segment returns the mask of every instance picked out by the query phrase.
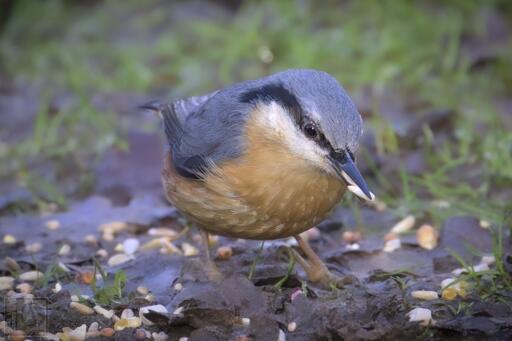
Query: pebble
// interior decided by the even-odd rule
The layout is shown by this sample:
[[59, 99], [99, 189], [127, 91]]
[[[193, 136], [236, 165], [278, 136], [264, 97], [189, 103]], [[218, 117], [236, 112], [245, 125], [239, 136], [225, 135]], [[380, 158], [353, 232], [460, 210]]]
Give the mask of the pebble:
[[[173, 244], [166, 238], [162, 237], [160, 238], [153, 239], [146, 243], [141, 247], [142, 250], [161, 249], [162, 254], [163, 253], [176, 254], [182, 254], [181, 250], [178, 248]], [[166, 252], [162, 252], [162, 248], [164, 251]]]
[[5, 290], [11, 290], [13, 286], [14, 282], [14, 278], [9, 276], [1, 276], [0, 279], [0, 291]]
[[360, 244], [358, 243], [355, 243], [351, 244], [347, 244], [346, 247], [347, 250], [355, 251], [360, 250]]
[[178, 282], [179, 283], [174, 284], [173, 288], [175, 289], [173, 290], [180, 291], [183, 289], [183, 285], [182, 284]]
[[57, 282], [52, 290], [52, 292], [57, 293], [61, 291], [62, 290], [62, 286], [60, 282]]
[[119, 243], [114, 247], [114, 251], [117, 252], [124, 252], [124, 249], [122, 244], [120, 243]]
[[251, 322], [250, 318], [241, 318], [241, 324], [244, 326], [249, 326]]
[[59, 221], [54, 219], [55, 220], [50, 220], [45, 223], [45, 226], [50, 230], [56, 230], [60, 228], [60, 223]]
[[128, 255], [124, 254], [117, 254], [109, 258], [108, 262], [107, 262], [109, 266], [116, 266], [127, 262], [133, 259], [132, 258], [132, 257]]
[[141, 286], [140, 286], [136, 288], [137, 292], [141, 295], [145, 295], [144, 296], [148, 294], [149, 293], [149, 289], [145, 287]]
[[195, 256], [197, 256], [199, 253], [199, 249], [192, 245], [186, 242], [184, 242], [181, 247], [184, 255], [188, 257]]
[[390, 232], [386, 234], [383, 238], [383, 239], [385, 242], [396, 239], [399, 239], [399, 235], [398, 234], [393, 232]]
[[122, 245], [123, 249], [124, 252], [129, 255], [133, 255], [138, 249], [140, 245], [140, 243], [138, 239], [133, 238], [129, 238], [125, 240]]
[[[158, 333], [155, 332], [151, 335], [155, 341], [167, 341], [169, 337], [168, 336], [167, 334], [163, 332], [160, 332]], [[188, 338], [184, 338], [182, 337], [178, 340], [183, 341], [188, 341]], [[185, 340], [182, 340], [183, 339]]]
[[290, 297], [290, 299], [292, 302], [300, 296], [305, 294], [304, 293], [301, 289], [298, 289], [292, 293]]
[[287, 328], [289, 332], [293, 332], [295, 331], [297, 327], [297, 323], [295, 322], [290, 322], [287, 327]]
[[358, 231], [346, 231], [342, 233], [342, 238], [346, 243], [353, 244], [359, 242], [361, 239], [361, 233]]
[[17, 284], [16, 288], [20, 293], [27, 294], [31, 293], [33, 288], [32, 287], [29, 283], [22, 283], [18, 285]]
[[71, 250], [71, 248], [69, 244], [63, 244], [59, 250], [58, 253], [59, 256], [64, 256], [69, 254]]
[[152, 228], [148, 230], [148, 235], [152, 236], [161, 237], [167, 237], [173, 239], [177, 237], [178, 233], [175, 231], [171, 229], [163, 227], [159, 227], [161, 228]]
[[108, 327], [106, 328], [102, 328], [100, 332], [101, 335], [109, 338], [113, 336], [115, 332], [113, 328]]
[[11, 245], [16, 243], [16, 238], [12, 235], [8, 234], [3, 237], [3, 243], [6, 244]]
[[26, 248], [25, 248], [28, 253], [36, 253], [42, 250], [42, 244], [38, 242], [34, 243], [33, 243], [26, 246]]
[[99, 226], [99, 230], [105, 234], [109, 234], [114, 235], [127, 229], [128, 225], [126, 222], [118, 221], [114, 221], [112, 222], [104, 223]]
[[19, 277], [20, 280], [23, 281], [35, 281], [41, 278], [43, 278], [44, 274], [42, 272], [38, 271], [27, 271], [29, 272], [22, 273]]
[[412, 297], [422, 300], [431, 300], [438, 299], [439, 297], [437, 292], [436, 291], [418, 290], [416, 291], [412, 291], [411, 294]]
[[100, 335], [99, 329], [99, 325], [98, 322], [92, 322], [87, 331], [87, 337], [95, 337]]
[[233, 251], [231, 247], [229, 246], [222, 246], [217, 249], [217, 258], [221, 260], [228, 260], [233, 255]]
[[184, 311], [184, 307], [178, 307], [173, 313], [173, 315], [182, 315], [183, 311]]
[[138, 317], [132, 317], [130, 318], [122, 318], [115, 323], [113, 328], [117, 331], [119, 331], [128, 328], [137, 328], [141, 326], [141, 319]]
[[103, 316], [108, 319], [111, 319], [114, 315], [114, 311], [112, 310], [108, 310], [98, 305], [95, 305], [93, 308], [94, 311], [99, 314]]
[[481, 263], [474, 266], [473, 267], [473, 271], [477, 272], [481, 272], [490, 270], [489, 265], [488, 263]]
[[432, 315], [431, 310], [424, 308], [414, 308], [414, 309], [410, 311], [407, 315], [409, 317], [409, 321], [412, 322], [421, 322], [421, 324], [425, 326], [430, 324], [432, 321]]
[[158, 313], [167, 314], [168, 312], [167, 308], [165, 306], [158, 304], [159, 305], [155, 305], [143, 307], [142, 306], [139, 310], [139, 316], [143, 324], [149, 326], [155, 324], [148, 319], [143, 315], [149, 313], [149, 311], [153, 311]]
[[108, 252], [104, 249], [99, 249], [96, 253], [97, 256], [101, 258], [107, 258], [108, 256]]
[[7, 269], [8, 270], [12, 273], [17, 273], [21, 271], [21, 269], [17, 261], [10, 257], [6, 257], [4, 260], [4, 264]]
[[400, 234], [407, 232], [412, 229], [416, 221], [415, 217], [413, 215], [409, 215], [397, 223], [391, 228], [391, 232], [395, 233]]
[[60, 341], [60, 337], [55, 334], [53, 334], [49, 332], [41, 332], [37, 335], [39, 335], [39, 337], [45, 340], [52, 341]]
[[87, 326], [84, 324], [74, 329], [73, 329], [66, 327], [63, 328], [63, 333], [57, 333], [57, 335], [62, 339], [60, 340], [80, 341], [85, 340], [87, 331]]
[[436, 229], [432, 226], [427, 224], [423, 224], [417, 231], [416, 234], [416, 239], [419, 246], [427, 250], [432, 250], [437, 246], [438, 242], [438, 233]]
[[135, 316], [133, 310], [129, 309], [124, 309], [121, 314], [121, 319], [127, 319], [131, 318]]
[[24, 341], [26, 337], [26, 335], [24, 331], [20, 330], [14, 330], [10, 333], [9, 338], [9, 340], [16, 341]]
[[401, 240], [399, 239], [394, 239], [386, 241], [383, 250], [385, 252], [392, 252], [400, 248], [401, 246]]
[[145, 300], [149, 302], [154, 302], [156, 298], [155, 297], [152, 293], [150, 293], [144, 297]]
[[79, 301], [79, 297], [76, 295], [72, 295], [71, 294], [70, 299], [72, 302], [77, 302]]
[[65, 271], [63, 272], [69, 273], [70, 271], [68, 267], [63, 263], [62, 262], [58, 262], [58, 264], [57, 264], [60, 270]]
[[145, 331], [139, 328], [137, 330], [136, 328], [134, 335], [135, 339], [140, 340], [144, 340], [146, 338], [146, 334]]
[[[187, 337], [181, 337], [180, 336], [179, 341], [189, 341], [189, 338]], [[156, 341], [156, 338], [155, 339]]]
[[80, 314], [85, 315], [92, 315], [94, 314], [94, 310], [91, 308], [81, 303], [77, 302], [71, 302], [69, 307], [79, 312]]
[[278, 336], [277, 341], [286, 341], [286, 335], [283, 330], [279, 329], [279, 333]]
[[449, 301], [453, 300], [457, 297], [457, 293], [458, 294], [456, 289], [452, 287], [448, 287], [442, 291], [442, 298], [445, 300]]
[[487, 263], [485, 264], [491, 265], [495, 263], [495, 256], [491, 255], [484, 255], [481, 260], [482, 263]]
[[102, 235], [102, 239], [106, 241], [110, 242], [114, 240], [114, 235], [110, 233], [103, 233]]
[[98, 242], [98, 240], [96, 236], [92, 234], [89, 234], [85, 236], [84, 240], [87, 244], [96, 245]]
[[480, 222], [479, 223], [482, 228], [487, 229], [491, 227], [491, 223], [489, 221], [485, 220], [480, 220]]

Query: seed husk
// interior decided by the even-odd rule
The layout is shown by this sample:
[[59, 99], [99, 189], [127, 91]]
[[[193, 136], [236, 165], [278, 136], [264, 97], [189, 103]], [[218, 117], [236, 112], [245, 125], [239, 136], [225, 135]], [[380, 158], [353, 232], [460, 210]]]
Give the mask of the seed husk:
[[413, 215], [409, 215], [407, 216], [397, 223], [391, 228], [391, 232], [395, 233], [400, 234], [407, 232], [412, 229], [416, 221], [415, 217]]
[[44, 274], [42, 272], [38, 271], [27, 271], [29, 272], [22, 273], [19, 277], [20, 280], [23, 281], [35, 281], [41, 278], [43, 278]]
[[80, 314], [85, 315], [92, 315], [94, 314], [94, 310], [91, 308], [81, 303], [77, 302], [71, 302], [69, 307], [79, 312]]
[[418, 299], [425, 300], [431, 300], [438, 299], [439, 297], [437, 292], [435, 291], [420, 290], [416, 290], [411, 292], [411, 296]]
[[437, 246], [438, 242], [438, 233], [436, 229], [432, 226], [427, 224], [424, 224], [417, 230], [416, 237], [418, 245], [423, 248], [428, 250], [432, 250], [433, 249]]

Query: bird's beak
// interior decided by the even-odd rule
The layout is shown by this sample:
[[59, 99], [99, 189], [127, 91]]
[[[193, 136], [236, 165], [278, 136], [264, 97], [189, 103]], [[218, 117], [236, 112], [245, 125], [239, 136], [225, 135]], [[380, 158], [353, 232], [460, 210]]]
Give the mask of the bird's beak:
[[375, 199], [375, 195], [370, 191], [366, 183], [361, 174], [357, 168], [354, 162], [351, 158], [346, 151], [337, 151], [330, 153], [329, 158], [334, 169], [339, 177], [347, 183], [347, 188], [356, 195], [361, 198], [367, 200], [372, 201]]

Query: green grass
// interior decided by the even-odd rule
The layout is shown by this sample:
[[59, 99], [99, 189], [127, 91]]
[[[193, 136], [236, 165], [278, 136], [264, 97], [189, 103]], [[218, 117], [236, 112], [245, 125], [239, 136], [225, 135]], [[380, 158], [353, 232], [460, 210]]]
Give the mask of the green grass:
[[[123, 7], [111, 2], [102, 2], [89, 6], [78, 6], [62, 1], [37, 2], [19, 1], [0, 41], [0, 56], [10, 76], [20, 82], [41, 89], [40, 108], [32, 135], [0, 154], [2, 179], [14, 177], [38, 194], [42, 202], [53, 201], [64, 207], [67, 199], [54, 184], [56, 179], [46, 179], [33, 170], [32, 163], [50, 160], [56, 164], [72, 159], [79, 168], [85, 192], [91, 181], [86, 158], [100, 154], [113, 145], [127, 147], [123, 138], [125, 132], [117, 113], [97, 111], [91, 102], [92, 95], [99, 92], [126, 91], [149, 93], [157, 89], [168, 89], [169, 97], [199, 94], [238, 80], [252, 78], [290, 67], [307, 67], [323, 69], [335, 75], [351, 94], [372, 93], [368, 99], [371, 115], [365, 123], [375, 131], [378, 155], [385, 157], [404, 152], [399, 135], [381, 113], [385, 92], [394, 93], [408, 103], [410, 115], [421, 115], [429, 110], [448, 109], [454, 112], [454, 130], [450, 140], [434, 147], [439, 133], [424, 127], [422, 149], [427, 156], [427, 168], [424, 174], [412, 176], [403, 171], [398, 176], [399, 181], [390, 181], [374, 166], [370, 182], [374, 192], [401, 216], [410, 213], [439, 222], [452, 214], [471, 214], [496, 222], [500, 221], [508, 205], [499, 195], [499, 189], [512, 186], [512, 132], [505, 129], [498, 114], [494, 99], [510, 97], [512, 48], [492, 64], [477, 70], [472, 70], [470, 59], [461, 46], [461, 36], [469, 34], [481, 36], [486, 32], [479, 11], [483, 6], [494, 7], [510, 19], [512, 7], [503, 1], [474, 2], [460, 1], [437, 3], [433, 8], [425, 3], [401, 0], [377, 2], [361, 1], [302, 2], [284, 1], [247, 2], [233, 15], [211, 10], [209, 15], [170, 15], [154, 2], [127, 1]], [[75, 100], [56, 115], [50, 115], [48, 108], [51, 98], [62, 91], [70, 92]], [[371, 164], [374, 156], [362, 150], [359, 155]], [[449, 202], [451, 207], [441, 208], [432, 203], [441, 200]], [[485, 127], [485, 134], [477, 133], [475, 126]], [[477, 185], [469, 185], [469, 178], [478, 178]], [[165, 6], [172, 8], [183, 6], [177, 3]]]

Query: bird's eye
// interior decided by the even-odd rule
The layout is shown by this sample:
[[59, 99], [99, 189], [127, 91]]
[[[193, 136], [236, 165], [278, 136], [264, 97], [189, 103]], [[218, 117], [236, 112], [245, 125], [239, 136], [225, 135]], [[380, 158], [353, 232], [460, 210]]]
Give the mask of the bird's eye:
[[307, 123], [303, 126], [303, 130], [305, 134], [308, 138], [315, 139], [319, 136], [318, 131], [314, 124], [312, 123]]

